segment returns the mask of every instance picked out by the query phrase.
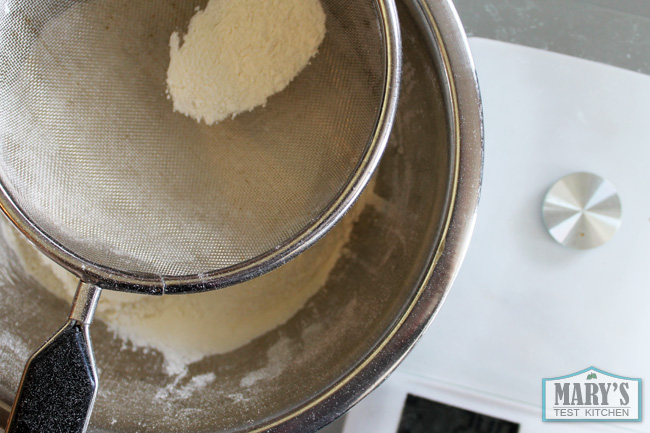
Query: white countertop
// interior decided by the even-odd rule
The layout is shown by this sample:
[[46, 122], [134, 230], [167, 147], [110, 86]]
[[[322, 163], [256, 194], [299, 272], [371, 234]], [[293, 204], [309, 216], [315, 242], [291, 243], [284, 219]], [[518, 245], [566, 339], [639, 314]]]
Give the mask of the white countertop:
[[[622, 376], [650, 379], [650, 263], [650, 76], [564, 55], [501, 42], [472, 38], [470, 43], [476, 64], [484, 103], [485, 125], [485, 169], [483, 190], [475, 233], [467, 257], [447, 301], [425, 335], [384, 388], [402, 389], [406, 380], [430, 385], [438, 399], [476, 410], [484, 409], [521, 423], [521, 432], [623, 431], [650, 432], [650, 422], [548, 424], [541, 421], [541, 379], [566, 375], [591, 366]], [[611, 181], [621, 196], [623, 211], [622, 229], [606, 244], [593, 250], [571, 250], [558, 245], [547, 233], [541, 218], [542, 198], [550, 186], [559, 178], [577, 171], [590, 171]], [[354, 433], [355, 419], [362, 419], [382, 397], [381, 389], [352, 411], [344, 432]], [[384, 407], [381, 412], [388, 414], [392, 409]]]

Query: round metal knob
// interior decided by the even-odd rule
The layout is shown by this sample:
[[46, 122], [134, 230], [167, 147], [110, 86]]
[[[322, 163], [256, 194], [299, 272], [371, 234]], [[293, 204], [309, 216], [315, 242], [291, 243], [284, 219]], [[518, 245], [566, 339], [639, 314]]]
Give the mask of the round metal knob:
[[550, 234], [556, 241], [565, 246], [578, 249], [587, 249], [599, 246], [607, 242], [614, 235], [621, 225], [622, 212], [620, 199], [613, 185], [608, 181], [592, 173], [579, 172], [567, 176], [561, 179], [552, 186], [545, 196], [543, 207], [543, 219]]

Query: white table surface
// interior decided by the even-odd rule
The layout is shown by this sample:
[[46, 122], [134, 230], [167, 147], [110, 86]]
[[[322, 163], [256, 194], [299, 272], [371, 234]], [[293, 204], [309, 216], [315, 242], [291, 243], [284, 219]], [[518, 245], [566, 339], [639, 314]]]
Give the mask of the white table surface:
[[[521, 432], [650, 431], [650, 422], [618, 423], [541, 423], [541, 379], [562, 376], [593, 366], [621, 376], [650, 379], [650, 125], [650, 76], [551, 52], [473, 37], [470, 42], [482, 91], [485, 119], [485, 168], [483, 192], [473, 241], [454, 287], [430, 329], [388, 382], [351, 412], [345, 426], [345, 433], [358, 433], [363, 420], [395, 417], [394, 401], [410, 387], [424, 387], [441, 401], [494, 413], [521, 423]], [[570, 250], [559, 245], [547, 234], [541, 218], [541, 201], [548, 188], [559, 178], [577, 171], [590, 171], [611, 181], [619, 191], [623, 208], [622, 227], [609, 243], [592, 250]]]

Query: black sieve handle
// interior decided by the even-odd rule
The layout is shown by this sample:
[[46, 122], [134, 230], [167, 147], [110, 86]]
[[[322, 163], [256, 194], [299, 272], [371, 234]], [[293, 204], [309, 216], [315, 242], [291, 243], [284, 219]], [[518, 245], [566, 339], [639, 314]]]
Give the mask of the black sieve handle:
[[64, 327], [41, 347], [29, 360], [24, 371], [19, 390], [9, 420], [6, 433], [39, 433], [44, 432], [83, 433], [86, 429], [97, 391], [97, 377], [90, 345], [88, 326], [70, 320]]
[[94, 286], [81, 283], [77, 291], [70, 319], [62, 328], [31, 356], [26, 365], [5, 433], [85, 433], [97, 392], [98, 381], [88, 326], [91, 321], [99, 297], [100, 289]]

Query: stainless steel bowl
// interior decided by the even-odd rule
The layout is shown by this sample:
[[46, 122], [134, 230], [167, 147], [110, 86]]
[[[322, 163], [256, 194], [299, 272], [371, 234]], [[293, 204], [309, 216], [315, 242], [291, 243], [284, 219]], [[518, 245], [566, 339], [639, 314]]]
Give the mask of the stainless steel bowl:
[[[377, 174], [373, 193], [381, 199], [363, 209], [347, 247], [349, 251], [339, 260], [325, 287], [289, 322], [232, 353], [210, 357], [191, 366], [188, 376], [176, 383], [164, 373], [161, 355], [154, 352], [120, 350], [122, 345], [99, 320], [92, 331], [101, 384], [89, 431], [99, 432], [313, 432], [338, 417], [377, 386], [400, 362], [434, 317], [452, 283], [466, 251], [473, 226], [480, 189], [483, 150], [481, 106], [477, 82], [467, 42], [451, 0], [407, 0], [399, 4], [404, 46], [404, 69], [402, 95], [392, 136]], [[4, 422], [29, 350], [34, 350], [67, 315], [68, 305], [41, 289], [23, 270], [4, 240], [0, 240], [0, 426]], [[217, 380], [199, 391], [177, 398], [160, 398], [161, 388], [191, 386], [191, 379], [206, 373], [215, 373]]]

